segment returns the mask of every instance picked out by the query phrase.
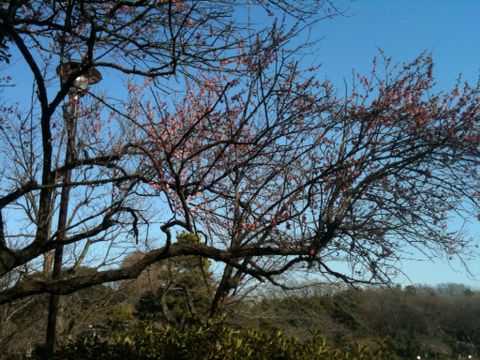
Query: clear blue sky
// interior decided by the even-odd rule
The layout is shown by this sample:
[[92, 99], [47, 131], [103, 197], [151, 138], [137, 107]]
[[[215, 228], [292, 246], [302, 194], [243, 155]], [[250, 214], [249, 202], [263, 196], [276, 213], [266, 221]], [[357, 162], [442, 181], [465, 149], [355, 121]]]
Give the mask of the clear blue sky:
[[322, 71], [335, 81], [351, 77], [352, 68], [364, 73], [370, 69], [372, 57], [379, 54], [378, 49], [382, 49], [388, 55], [399, 61], [409, 61], [424, 51], [431, 52], [435, 60], [435, 73], [440, 87], [444, 88], [452, 85], [460, 72], [466, 79], [476, 81], [479, 73], [480, 65], [480, 1], [476, 0], [359, 0], [351, 1], [336, 1], [348, 15], [319, 23], [315, 28], [315, 35], [324, 37], [318, 45], [317, 60], [323, 63]]
[[[322, 63], [320, 74], [331, 79], [337, 87], [344, 88], [344, 79], [349, 82], [353, 69], [362, 73], [368, 73], [372, 59], [382, 49], [387, 56], [392, 56], [394, 62], [410, 61], [424, 51], [431, 53], [435, 62], [434, 73], [437, 80], [439, 90], [451, 88], [460, 73], [469, 83], [475, 83], [480, 73], [480, 0], [360, 0], [350, 1], [344, 0], [335, 2], [342, 9], [346, 10], [346, 16], [334, 18], [317, 24], [312, 34], [321, 40], [316, 47], [316, 53], [305, 59], [314, 63]], [[398, 282], [405, 284], [411, 283], [434, 284], [452, 282], [463, 283], [480, 289], [480, 257], [467, 263], [477, 279], [472, 279], [458, 263], [439, 260], [434, 263], [430, 261], [404, 261], [403, 269], [410, 279], [398, 278]], [[469, 227], [476, 244], [480, 239], [480, 224], [475, 219]], [[452, 230], [462, 226], [458, 221], [452, 220], [451, 225]], [[415, 257], [422, 258], [419, 253]]]

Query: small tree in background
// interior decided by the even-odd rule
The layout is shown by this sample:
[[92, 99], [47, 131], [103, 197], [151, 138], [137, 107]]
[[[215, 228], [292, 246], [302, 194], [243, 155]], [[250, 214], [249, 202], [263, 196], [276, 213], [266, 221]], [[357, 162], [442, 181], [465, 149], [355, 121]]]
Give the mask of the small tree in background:
[[[136, 303], [135, 308], [136, 316], [144, 320], [159, 320], [180, 327], [187, 321], [198, 321], [207, 318], [208, 311], [212, 295], [212, 289], [215, 285], [213, 281], [213, 275], [210, 268], [210, 261], [202, 257], [190, 255], [180, 257], [165, 261], [157, 271], [146, 269], [150, 276], [150, 282], [154, 282], [155, 289], [144, 292]], [[199, 243], [199, 237], [195, 234], [183, 232], [177, 236], [177, 243], [185, 245], [194, 245]]]

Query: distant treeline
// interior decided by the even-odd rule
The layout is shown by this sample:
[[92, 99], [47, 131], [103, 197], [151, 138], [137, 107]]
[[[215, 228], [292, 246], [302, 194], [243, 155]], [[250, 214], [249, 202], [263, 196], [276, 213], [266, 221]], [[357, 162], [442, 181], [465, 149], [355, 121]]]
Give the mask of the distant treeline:
[[282, 329], [288, 334], [306, 338], [313, 332], [318, 332], [332, 346], [343, 348], [356, 342], [374, 348], [387, 344], [393, 348], [396, 354], [407, 359], [423, 358], [438, 359], [468, 358], [469, 355], [476, 359], [480, 352], [480, 293], [460, 284], [444, 284], [434, 288], [425, 286], [415, 286], [384, 288], [370, 288], [359, 290], [324, 291], [320, 289], [315, 291], [301, 292], [279, 296], [269, 296], [260, 303], [248, 309], [244, 323], [264, 329]]

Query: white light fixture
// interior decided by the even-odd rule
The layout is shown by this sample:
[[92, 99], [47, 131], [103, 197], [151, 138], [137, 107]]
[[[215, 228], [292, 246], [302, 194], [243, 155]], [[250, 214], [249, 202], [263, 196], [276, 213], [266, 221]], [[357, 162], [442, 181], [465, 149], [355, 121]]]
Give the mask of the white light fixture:
[[[76, 94], [81, 96], [84, 95], [90, 85], [97, 83], [102, 80], [101, 74], [97, 69], [93, 68], [89, 68], [85, 73], [77, 77], [74, 82], [71, 91], [75, 92]], [[80, 62], [71, 61], [71, 62], [62, 63], [56, 67], [56, 72], [60, 77], [62, 84], [67, 81], [71, 74], [77, 70], [81, 66]]]

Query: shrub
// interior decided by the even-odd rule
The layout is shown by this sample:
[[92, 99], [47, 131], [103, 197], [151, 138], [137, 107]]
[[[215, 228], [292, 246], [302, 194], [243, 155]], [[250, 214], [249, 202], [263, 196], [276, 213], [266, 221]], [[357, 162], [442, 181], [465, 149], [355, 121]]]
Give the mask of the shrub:
[[211, 322], [205, 325], [189, 325], [180, 330], [169, 327], [161, 331], [149, 327], [133, 331], [128, 334], [112, 339], [103, 339], [92, 336], [77, 340], [61, 349], [57, 352], [56, 359], [94, 360], [105, 359], [119, 360], [132, 359], [144, 360], [148, 359], [229, 360], [247, 359], [258, 360], [270, 360], [309, 359], [330, 360], [395, 359], [394, 355], [384, 348], [374, 352], [360, 346], [350, 349], [341, 350], [329, 348], [324, 341], [314, 334], [303, 343], [294, 337], [290, 337], [281, 332], [270, 333], [244, 328], [236, 328], [222, 322]]

